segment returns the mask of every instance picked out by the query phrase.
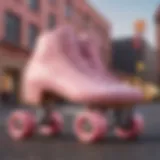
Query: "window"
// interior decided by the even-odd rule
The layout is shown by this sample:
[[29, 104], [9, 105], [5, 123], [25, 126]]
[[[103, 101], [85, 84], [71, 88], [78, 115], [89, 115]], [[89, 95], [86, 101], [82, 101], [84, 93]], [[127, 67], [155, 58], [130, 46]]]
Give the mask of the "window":
[[48, 28], [51, 29], [55, 27], [56, 23], [56, 16], [52, 14], [51, 13], [48, 17]]
[[71, 1], [72, 0], [67, 0], [66, 2], [65, 11], [65, 15], [67, 18], [71, 18], [71, 17], [73, 13], [73, 7]]
[[18, 17], [14, 14], [10, 12], [6, 12], [5, 17], [5, 40], [6, 40], [14, 44], [20, 43], [21, 29], [21, 21], [19, 17]]
[[22, 0], [15, 0], [14, 2], [18, 3], [22, 3]]
[[29, 35], [28, 39], [29, 43], [29, 48], [33, 48], [35, 43], [35, 41], [39, 33], [39, 31], [37, 27], [33, 24], [30, 24], [29, 26], [29, 30], [28, 37]]
[[52, 4], [56, 4], [56, 1], [58, 0], [50, 0], [48, 1]]
[[40, 1], [38, 0], [27, 0], [28, 2], [29, 7], [30, 5], [30, 9], [34, 10], [38, 10], [39, 9]]

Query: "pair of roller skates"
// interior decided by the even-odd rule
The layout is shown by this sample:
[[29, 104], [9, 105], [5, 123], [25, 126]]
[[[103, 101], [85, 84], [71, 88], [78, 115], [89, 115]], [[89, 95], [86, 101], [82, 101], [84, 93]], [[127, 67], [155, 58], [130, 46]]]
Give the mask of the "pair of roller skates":
[[[108, 130], [108, 124], [107, 119], [103, 114], [102, 107], [104, 111], [115, 107], [121, 109], [125, 106], [127, 108], [131, 108], [137, 103], [143, 101], [143, 92], [139, 89], [131, 86], [122, 82], [104, 67], [100, 57], [99, 48], [91, 36], [87, 35], [77, 35], [70, 26], [64, 26], [57, 29], [45, 33], [39, 37], [33, 53], [24, 71], [24, 74], [22, 78], [22, 98], [24, 102], [38, 106], [41, 102], [43, 93], [46, 91], [75, 103], [88, 104], [89, 110], [77, 116], [74, 125], [74, 131], [79, 140], [88, 143], [101, 139], [105, 136]], [[17, 139], [23, 139], [24, 137], [28, 137], [33, 134], [36, 124], [35, 118], [29, 112], [21, 111], [13, 113], [9, 119], [9, 133], [12, 138]], [[41, 125], [38, 128], [40, 132], [46, 135], [54, 135], [60, 133], [63, 127], [63, 120], [59, 113], [55, 113], [50, 110], [49, 113], [49, 120], [48, 125]], [[141, 121], [136, 117], [132, 117], [132, 126], [128, 129], [123, 129], [123, 127], [117, 127], [115, 134], [128, 139], [132, 137], [136, 137], [139, 133], [141, 129]], [[20, 121], [22, 128], [17, 130], [14, 124], [16, 120]]]

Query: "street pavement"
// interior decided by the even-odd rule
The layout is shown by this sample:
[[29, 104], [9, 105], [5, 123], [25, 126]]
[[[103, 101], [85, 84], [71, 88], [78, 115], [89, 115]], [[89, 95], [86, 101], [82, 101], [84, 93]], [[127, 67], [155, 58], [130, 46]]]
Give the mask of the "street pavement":
[[145, 127], [144, 134], [141, 135], [138, 140], [130, 142], [125, 142], [121, 140], [116, 139], [112, 132], [107, 136], [105, 140], [96, 144], [91, 145], [87, 145], [81, 144], [76, 140], [72, 131], [72, 125], [74, 118], [76, 114], [84, 109], [83, 107], [70, 105], [71, 106], [59, 106], [57, 110], [58, 110], [63, 114], [65, 122], [65, 126], [62, 135], [55, 137], [49, 138], [43, 137], [36, 135], [30, 139], [26, 141], [20, 142], [15, 142], [11, 140], [8, 136], [6, 132], [5, 122], [8, 116], [15, 108], [9, 107], [1, 107], [0, 112], [0, 160], [62, 160], [108, 160], [156, 160], [160, 160], [160, 104], [152, 104], [146, 105], [137, 106], [136, 112], [140, 112], [144, 115]]

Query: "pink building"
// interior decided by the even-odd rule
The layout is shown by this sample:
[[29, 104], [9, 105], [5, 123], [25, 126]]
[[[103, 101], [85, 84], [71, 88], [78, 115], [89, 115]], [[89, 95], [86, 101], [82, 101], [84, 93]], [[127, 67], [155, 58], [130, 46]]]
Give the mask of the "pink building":
[[68, 23], [72, 24], [78, 32], [84, 30], [95, 30], [99, 37], [98, 40], [100, 44], [101, 51], [104, 52], [106, 51], [106, 42], [108, 39], [107, 35], [108, 31], [108, 22], [94, 9], [84, 0], [7, 0], [3, 1], [0, 1], [0, 62], [0, 71], [1, 75], [6, 73], [10, 75], [14, 82], [18, 82], [17, 81], [18, 76], [26, 61], [27, 61], [27, 57], [31, 54], [31, 50], [34, 45], [35, 40], [38, 34], [42, 31], [46, 29], [54, 28], [55, 26], [63, 24]]

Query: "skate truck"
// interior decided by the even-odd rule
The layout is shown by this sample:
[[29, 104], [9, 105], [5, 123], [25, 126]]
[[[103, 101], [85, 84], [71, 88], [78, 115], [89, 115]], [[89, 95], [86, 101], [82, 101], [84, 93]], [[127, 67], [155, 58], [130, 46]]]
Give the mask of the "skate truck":
[[[86, 110], [76, 116], [73, 125], [73, 131], [78, 140], [84, 143], [92, 143], [104, 138], [108, 132], [108, 120], [105, 113], [110, 107], [119, 110], [116, 114], [117, 119], [114, 130], [115, 135], [126, 140], [137, 137], [143, 130], [143, 118], [139, 115], [129, 114], [131, 109], [137, 104], [143, 102], [144, 98], [143, 91], [139, 88], [126, 83], [121, 80], [106, 67], [105, 68], [102, 62], [98, 46], [91, 34], [78, 35], [71, 26], [63, 26], [53, 30], [42, 34], [37, 38], [37, 42], [30, 58], [24, 70], [22, 77], [21, 90], [22, 100], [27, 104], [37, 107], [37, 111], [41, 108], [41, 117], [40, 115], [37, 122], [37, 117], [36, 117], [28, 111], [20, 110], [11, 113], [8, 120], [8, 133], [12, 139], [17, 140], [25, 139], [30, 137], [37, 131], [41, 134], [50, 136], [54, 136], [62, 132], [64, 123], [63, 118], [60, 114], [51, 110], [49, 102], [51, 98], [56, 101], [52, 95], [56, 95], [65, 99], [73, 103], [83, 104], [86, 106]], [[121, 116], [122, 110], [127, 112], [127, 114], [131, 116], [126, 116], [125, 123], [121, 122]]]

